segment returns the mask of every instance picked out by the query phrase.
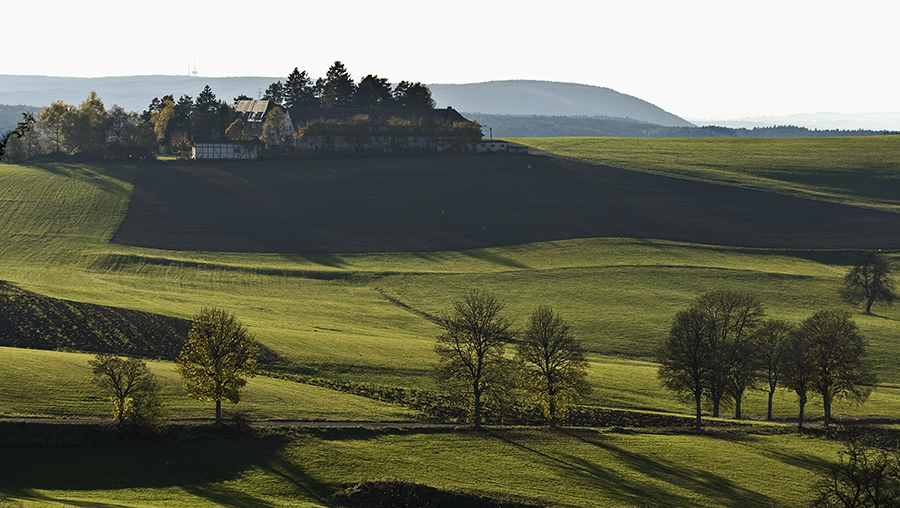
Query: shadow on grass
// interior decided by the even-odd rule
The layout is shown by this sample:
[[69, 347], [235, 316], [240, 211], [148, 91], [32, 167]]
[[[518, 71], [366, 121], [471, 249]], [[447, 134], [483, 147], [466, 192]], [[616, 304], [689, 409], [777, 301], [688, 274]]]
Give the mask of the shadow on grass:
[[57, 176], [69, 178], [87, 183], [104, 192], [114, 192], [121, 191], [124, 186], [132, 185], [136, 179], [137, 171], [135, 167], [122, 164], [90, 162], [83, 163], [57, 162], [42, 162], [28, 165]]
[[475, 250], [470, 250], [460, 251], [461, 254], [470, 258], [481, 261], [509, 268], [520, 269], [528, 269], [529, 267], [511, 258], [503, 256], [497, 253], [482, 249]]
[[[148, 445], [48, 447], [3, 447], [4, 460], [0, 461], [0, 493], [16, 498], [56, 501], [55, 496], [41, 491], [88, 493], [92, 491], [120, 491], [132, 489], [161, 489], [177, 487], [189, 494], [223, 506], [241, 508], [274, 506], [257, 494], [256, 487], [244, 489], [244, 485], [252, 485], [252, 481], [244, 479], [247, 472], [252, 470], [272, 473], [296, 486], [299, 491], [308, 493], [317, 499], [322, 498], [322, 492], [333, 490], [305, 475], [299, 466], [291, 466], [289, 476], [279, 472], [289, 468], [280, 455], [285, 441], [278, 437], [254, 439], [238, 435], [225, 435], [217, 438], [205, 438], [194, 441]], [[59, 500], [70, 506], [106, 508], [107, 504], [71, 501]]]
[[590, 439], [582, 435], [559, 431], [564, 435], [598, 448], [615, 457], [617, 462], [623, 466], [622, 470], [636, 472], [648, 478], [643, 479], [635, 475], [625, 475], [594, 462], [585, 457], [568, 454], [553, 456], [496, 434], [495, 437], [522, 449], [541, 456], [563, 469], [565, 475], [574, 475], [623, 502], [638, 505], [688, 506], [696, 504], [698, 500], [677, 494], [674, 489], [683, 489], [712, 500], [716, 505], [769, 506], [777, 503], [767, 496], [740, 486], [729, 479], [711, 472], [668, 460], [632, 452], [616, 446], [608, 439]]

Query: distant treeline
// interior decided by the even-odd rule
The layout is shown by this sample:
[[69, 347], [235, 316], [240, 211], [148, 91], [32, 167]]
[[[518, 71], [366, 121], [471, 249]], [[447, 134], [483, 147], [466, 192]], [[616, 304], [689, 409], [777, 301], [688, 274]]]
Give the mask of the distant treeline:
[[714, 126], [690, 127], [668, 127], [626, 118], [599, 116], [550, 116], [528, 115], [500, 115], [473, 113], [463, 113], [469, 118], [479, 123], [486, 130], [491, 129], [494, 137], [556, 137], [579, 136], [642, 137], [675, 138], [688, 137], [808, 137], [863, 136], [887, 134], [892, 132], [868, 130], [821, 130], [795, 126], [781, 126], [748, 128], [733, 128]]

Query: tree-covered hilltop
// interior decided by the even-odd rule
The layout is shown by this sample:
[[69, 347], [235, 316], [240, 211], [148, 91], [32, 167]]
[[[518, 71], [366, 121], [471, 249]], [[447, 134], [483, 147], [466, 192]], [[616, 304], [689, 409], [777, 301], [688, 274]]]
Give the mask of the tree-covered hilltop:
[[[289, 108], [298, 107], [331, 108], [343, 107], [358, 108], [434, 108], [436, 104], [428, 87], [419, 82], [401, 81], [394, 86], [386, 79], [370, 73], [356, 83], [344, 64], [336, 60], [327, 71], [326, 76], [312, 80], [307, 71], [295, 67], [283, 84], [280, 80], [270, 84], [261, 99], [271, 101], [280, 106]], [[237, 98], [246, 100], [251, 98], [244, 96]]]

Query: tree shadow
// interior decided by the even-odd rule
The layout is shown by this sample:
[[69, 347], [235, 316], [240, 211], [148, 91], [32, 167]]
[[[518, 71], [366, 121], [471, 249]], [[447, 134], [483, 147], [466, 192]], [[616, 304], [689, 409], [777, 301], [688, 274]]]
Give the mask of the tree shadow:
[[476, 249], [474, 250], [468, 250], [460, 251], [460, 254], [473, 259], [501, 266], [509, 268], [520, 269], [528, 269], [530, 267], [513, 259], [485, 249]]
[[[769, 506], [777, 503], [772, 498], [741, 486], [729, 479], [711, 472], [657, 457], [652, 457], [629, 451], [615, 445], [611, 439], [590, 439], [585, 436], [562, 430], [560, 432], [615, 456], [627, 469], [635, 471], [664, 484], [694, 492], [711, 500], [718, 505]], [[599, 465], [586, 458], [569, 454], [553, 457], [524, 445], [498, 436], [505, 441], [549, 459], [570, 474], [576, 475], [594, 484], [599, 484], [602, 491], [607, 492], [623, 502], [639, 505], [687, 506], [696, 504], [697, 500], [680, 495], [670, 489], [647, 480], [641, 480], [631, 476], [627, 477]]]
[[[4, 460], [0, 461], [0, 492], [13, 497], [40, 499], [50, 501], [55, 499], [40, 491], [112, 491], [132, 489], [160, 489], [178, 487], [191, 494], [224, 506], [240, 508], [260, 507], [265, 508], [273, 505], [257, 496], [227, 485], [231, 481], [239, 479], [249, 468], [269, 470], [268, 465], [278, 458], [285, 442], [275, 437], [256, 439], [238, 435], [216, 437], [149, 445], [46, 447], [4, 447]], [[105, 508], [108, 504], [61, 500], [67, 505], [91, 508]]]

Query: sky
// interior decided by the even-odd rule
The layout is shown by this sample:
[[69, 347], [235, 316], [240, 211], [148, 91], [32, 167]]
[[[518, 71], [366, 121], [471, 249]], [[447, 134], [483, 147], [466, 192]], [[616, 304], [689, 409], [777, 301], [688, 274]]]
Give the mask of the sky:
[[0, 8], [5, 44], [0, 74], [92, 77], [196, 73], [203, 77], [248, 76], [286, 77], [295, 66], [317, 78], [339, 59], [356, 79], [373, 73], [392, 82], [467, 83], [513, 79], [533, 79], [603, 86], [643, 99], [684, 118], [705, 119], [826, 112], [849, 113], [900, 111], [900, 69], [896, 53], [900, 4], [897, 0], [812, 1], [800, 0], [690, 0], [416, 1], [340, 0], [336, 1], [270, 0], [261, 4], [183, 0], [79, 0], [9, 0]]

